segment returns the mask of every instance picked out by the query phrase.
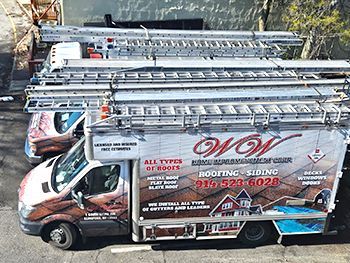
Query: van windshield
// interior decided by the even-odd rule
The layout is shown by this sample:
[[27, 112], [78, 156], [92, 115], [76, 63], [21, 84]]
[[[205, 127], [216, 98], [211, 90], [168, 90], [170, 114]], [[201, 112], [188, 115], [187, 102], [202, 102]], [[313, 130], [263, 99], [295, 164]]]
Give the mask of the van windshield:
[[42, 66], [40, 72], [43, 73], [49, 73], [51, 70], [51, 50], [50, 52], [45, 60], [42, 64]]
[[81, 112], [57, 112], [56, 114], [55, 112], [54, 122], [56, 131], [60, 133], [63, 133], [67, 131], [80, 117], [83, 113]]
[[52, 175], [52, 183], [53, 189], [57, 192], [61, 192], [79, 173], [88, 163], [85, 157], [84, 149], [84, 145], [85, 139], [81, 139], [77, 144], [66, 153], [59, 158], [55, 164]]

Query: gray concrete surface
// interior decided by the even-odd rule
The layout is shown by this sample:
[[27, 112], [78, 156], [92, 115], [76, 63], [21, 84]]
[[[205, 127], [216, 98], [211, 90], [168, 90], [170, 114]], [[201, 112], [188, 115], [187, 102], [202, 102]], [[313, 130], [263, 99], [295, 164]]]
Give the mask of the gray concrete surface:
[[[228, 30], [257, 30], [259, 11], [262, 6], [263, 0], [258, 1], [248, 0], [170, 0], [163, 1], [155, 0], [104, 0], [103, 5], [100, 4], [100, 0], [60, 0], [63, 4], [63, 20], [66, 25], [83, 25], [84, 22], [99, 21], [103, 21], [104, 14], [112, 14], [114, 20], [118, 21], [168, 19], [203, 18], [211, 29]], [[286, 24], [282, 19], [282, 15], [285, 15], [286, 7], [289, 1], [273, 1], [267, 24], [269, 30], [286, 30]], [[349, 45], [340, 44], [339, 41], [335, 41], [333, 51], [331, 56], [338, 59], [350, 57], [350, 50]], [[341, 14], [349, 14], [350, 10], [350, 0], [339, 1]]]
[[[23, 12], [20, 8], [15, 0], [0, 0], [0, 23], [1, 27], [0, 34], [0, 94], [8, 91], [10, 81], [13, 77], [11, 71], [13, 67], [13, 50], [18, 42], [26, 33], [30, 27], [30, 22], [27, 16]], [[16, 80], [17, 79], [21, 78], [21, 73], [17, 72], [19, 76], [15, 76]], [[11, 21], [13, 22], [15, 29], [15, 35], [13, 28]], [[24, 77], [28, 77], [27, 75]]]
[[[66, 25], [81, 25], [85, 22], [92, 21], [103, 21], [104, 14], [112, 14], [113, 18], [118, 21], [145, 20], [154, 20], [202, 18], [207, 22], [210, 28], [215, 29], [242, 29], [249, 30], [257, 27], [257, 23], [258, 11], [261, 5], [259, 1], [249, 0], [218, 0], [214, 1], [210, 0], [170, 0], [165, 1], [153, 0], [106, 0], [102, 6], [99, 0], [63, 0], [63, 20]], [[83, 2], [84, 8], [81, 8]]]
[[85, 244], [79, 244], [74, 251], [62, 251], [42, 242], [40, 238], [24, 235], [18, 226], [17, 207], [17, 190], [21, 180], [32, 167], [26, 162], [23, 151], [23, 144], [29, 115], [22, 112], [22, 103], [16, 102], [12, 103], [0, 103], [0, 223], [0, 261], [5, 263], [14, 262], [110, 262], [175, 262], [242, 262], [246, 263], [255, 262], [298, 262], [307, 263], [332, 262], [341, 263], [350, 262], [350, 236], [339, 237], [335, 236], [324, 237], [315, 235], [284, 238], [282, 245], [272, 243], [267, 245], [255, 248], [244, 247], [235, 240], [193, 241], [176, 241], [151, 244], [151, 249], [144, 251], [111, 253], [111, 248], [119, 248], [124, 251], [132, 247], [138, 247], [145, 246], [145, 244], [134, 244], [125, 237], [89, 238]]

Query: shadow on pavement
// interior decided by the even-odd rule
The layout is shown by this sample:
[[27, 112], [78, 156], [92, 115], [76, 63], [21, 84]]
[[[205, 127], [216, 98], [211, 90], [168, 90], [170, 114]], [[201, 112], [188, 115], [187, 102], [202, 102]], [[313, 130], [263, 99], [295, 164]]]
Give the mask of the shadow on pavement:
[[[13, 59], [13, 55], [11, 53], [1, 52], [0, 53], [0, 93], [1, 93], [7, 90], [9, 86], [10, 82]], [[1, 51], [1, 46], [0, 49]]]
[[337, 235], [331, 236], [325, 236], [317, 234], [309, 235], [297, 236], [293, 236], [285, 237], [282, 243], [285, 246], [299, 245], [301, 246], [312, 245], [316, 245], [337, 244], [349, 244], [350, 242], [350, 231], [348, 230]]
[[[7, 113], [14, 112], [23, 112], [23, 110], [25, 103], [25, 95], [23, 91], [17, 92], [14, 95], [13, 93], [9, 94], [7, 92], [3, 93], [2, 94], [0, 90], [0, 112], [9, 112]], [[5, 97], [10, 97], [12, 98], [11, 101], [1, 101], [2, 97], [3, 99]]]
[[136, 244], [131, 240], [129, 236], [119, 236], [117, 237], [92, 237], [88, 238], [87, 237], [85, 241], [79, 240], [79, 241], [73, 250], [80, 251], [87, 251], [105, 248], [105, 247], [110, 246], [123, 244], [128, 245]]
[[[146, 244], [151, 245], [154, 251], [171, 250], [204, 250], [213, 249], [217, 250], [240, 249], [245, 249], [254, 248], [254, 247], [241, 244], [237, 239], [224, 239], [220, 240], [204, 240], [196, 241], [198, 240], [160, 241]], [[317, 234], [293, 236], [287, 236], [283, 238], [282, 243], [283, 246], [291, 246], [296, 245], [300, 246], [317, 245], [342, 244], [350, 243], [350, 231], [349, 231], [340, 235], [332, 236], [324, 236]], [[141, 243], [135, 243], [128, 237], [103, 237], [99, 238], [87, 238], [86, 243], [79, 243], [74, 250], [85, 251], [100, 249], [110, 246], [117, 245], [136, 245]], [[276, 241], [271, 240], [264, 246], [276, 244]]]

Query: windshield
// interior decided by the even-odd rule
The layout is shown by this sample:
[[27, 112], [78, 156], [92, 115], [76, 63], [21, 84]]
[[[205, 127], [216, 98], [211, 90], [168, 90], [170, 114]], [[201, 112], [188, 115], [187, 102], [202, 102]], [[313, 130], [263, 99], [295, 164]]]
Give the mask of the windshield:
[[54, 121], [55, 125], [55, 130], [56, 128], [57, 132], [62, 133], [66, 132], [80, 117], [83, 113], [81, 112], [59, 112], [55, 113]]
[[43, 73], [47, 73], [50, 72], [51, 68], [51, 50], [50, 52], [45, 60], [42, 64], [41, 71], [39, 72]]
[[53, 189], [57, 192], [61, 192], [75, 177], [88, 163], [85, 158], [84, 149], [84, 145], [85, 139], [83, 138], [70, 150], [65, 154], [60, 157], [55, 164], [53, 171], [52, 177], [52, 181]]

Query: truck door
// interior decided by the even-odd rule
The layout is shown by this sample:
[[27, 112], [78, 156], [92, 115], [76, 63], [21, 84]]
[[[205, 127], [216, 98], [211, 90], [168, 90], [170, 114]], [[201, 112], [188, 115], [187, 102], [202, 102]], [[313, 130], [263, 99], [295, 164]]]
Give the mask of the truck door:
[[73, 193], [77, 193], [82, 196], [82, 204], [79, 208], [84, 210], [84, 216], [80, 217], [79, 224], [80, 226], [86, 236], [112, 235], [121, 235], [128, 234], [129, 230], [128, 223], [128, 203], [129, 181], [129, 176], [128, 165], [125, 162], [109, 164], [92, 168], [89, 172], [87, 172], [74, 189]]

